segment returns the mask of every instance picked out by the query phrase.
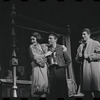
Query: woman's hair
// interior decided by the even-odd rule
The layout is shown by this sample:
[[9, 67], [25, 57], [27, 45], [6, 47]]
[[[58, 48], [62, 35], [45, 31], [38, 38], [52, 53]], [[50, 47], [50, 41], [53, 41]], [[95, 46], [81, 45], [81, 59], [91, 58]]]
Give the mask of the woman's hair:
[[41, 35], [37, 32], [35, 32], [30, 35], [36, 37], [37, 42], [40, 43], [42, 39]]

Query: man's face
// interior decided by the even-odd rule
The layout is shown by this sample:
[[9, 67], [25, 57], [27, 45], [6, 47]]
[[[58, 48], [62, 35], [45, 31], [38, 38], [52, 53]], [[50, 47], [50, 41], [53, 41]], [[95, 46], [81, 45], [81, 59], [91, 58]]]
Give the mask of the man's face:
[[51, 44], [51, 45], [57, 42], [57, 40], [54, 36], [50, 35], [48, 39], [49, 44]]
[[84, 41], [87, 41], [89, 39], [90, 35], [86, 33], [88, 32], [85, 31], [83, 32], [82, 33], [82, 37]]

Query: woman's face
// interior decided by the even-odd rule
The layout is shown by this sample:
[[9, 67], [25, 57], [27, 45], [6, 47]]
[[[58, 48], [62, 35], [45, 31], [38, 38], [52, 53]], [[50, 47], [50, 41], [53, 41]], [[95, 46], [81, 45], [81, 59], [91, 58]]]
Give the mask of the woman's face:
[[31, 43], [34, 45], [38, 44], [37, 43], [36, 37], [32, 36], [31, 37]]

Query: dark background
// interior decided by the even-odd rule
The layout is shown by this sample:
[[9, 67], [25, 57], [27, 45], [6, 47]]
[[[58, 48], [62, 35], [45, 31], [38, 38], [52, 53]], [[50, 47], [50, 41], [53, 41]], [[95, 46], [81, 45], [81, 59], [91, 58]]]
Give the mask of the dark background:
[[[56, 0], [47, 0], [43, 2], [38, 0], [29, 0], [25, 2], [24, 0], [23, 2], [20, 0], [16, 0], [13, 2], [11, 1], [13, 0], [7, 1], [9, 2], [1, 0], [0, 3], [0, 61], [2, 69], [2, 77], [5, 77], [6, 73], [5, 75], [7, 69], [12, 69], [9, 63], [9, 61], [11, 58], [12, 49], [11, 48], [11, 25], [11, 9], [12, 3], [16, 4], [15, 5], [16, 12], [23, 15], [28, 17], [33, 18], [51, 25], [55, 27], [61, 27], [65, 29], [67, 29], [68, 24], [69, 25], [71, 30], [70, 39], [71, 37], [71, 48], [73, 65], [75, 73], [76, 78], [76, 80], [78, 76], [77, 72], [79, 72], [79, 66], [75, 61], [75, 57], [77, 48], [79, 44], [78, 42], [81, 38], [81, 33], [82, 29], [87, 27], [91, 29], [98, 27], [100, 27], [100, 3], [99, 1], [95, 2], [94, 0], [85, 0], [81, 1], [69, 0], [59, 1], [59, 2]], [[22, 51], [20, 50], [20, 46], [25, 45], [26, 41], [29, 41], [26, 43], [30, 44], [29, 40], [26, 40], [28, 35], [28, 39], [29, 38], [28, 31], [30, 34], [30, 31], [24, 30], [23, 30], [16, 28], [17, 38], [16, 43], [17, 41], [17, 54], [19, 58], [19, 64], [22, 65], [24, 64], [22, 63], [27, 63], [29, 66], [29, 71], [26, 72], [24, 78], [29, 79], [28, 74], [29, 76], [31, 69], [29, 60], [28, 62], [24, 62], [26, 61], [24, 56], [22, 57], [20, 57], [20, 53], [24, 55], [24, 51], [26, 47], [27, 49], [29, 45], [23, 47], [25, 47]], [[20, 19], [18, 16], [15, 20], [15, 23], [21, 24], [22, 22], [24, 25], [24, 19]], [[26, 23], [27, 23], [28, 26], [33, 24], [33, 23], [37, 24], [36, 23], [35, 21], [31, 21], [28, 19]], [[42, 27], [39, 28], [42, 30]], [[28, 54], [25, 55], [28, 57]], [[24, 40], [24, 42], [22, 41], [20, 40]], [[25, 32], [26, 34], [26, 35], [24, 34]], [[26, 64], [25, 66], [27, 66]], [[18, 42], [19, 41], [21, 42]]]

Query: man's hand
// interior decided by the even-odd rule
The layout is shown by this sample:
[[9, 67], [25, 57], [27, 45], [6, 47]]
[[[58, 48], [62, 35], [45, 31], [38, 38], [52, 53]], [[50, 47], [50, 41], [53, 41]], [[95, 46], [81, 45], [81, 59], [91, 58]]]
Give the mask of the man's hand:
[[84, 58], [87, 59], [88, 58], [88, 54], [84, 54]]

